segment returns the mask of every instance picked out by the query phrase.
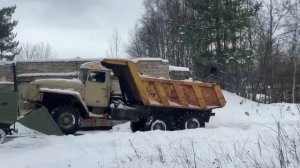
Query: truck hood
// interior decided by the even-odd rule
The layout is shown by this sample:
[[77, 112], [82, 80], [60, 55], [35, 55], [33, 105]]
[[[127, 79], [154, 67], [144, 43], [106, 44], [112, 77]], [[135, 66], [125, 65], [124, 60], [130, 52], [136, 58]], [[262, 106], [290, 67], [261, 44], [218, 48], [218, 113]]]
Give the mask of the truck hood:
[[82, 93], [83, 92], [84, 84], [78, 79], [41, 79], [33, 82], [31, 84], [40, 86], [39, 87], [39, 88], [43, 88], [60, 89], [70, 89], [80, 92], [78, 93]]

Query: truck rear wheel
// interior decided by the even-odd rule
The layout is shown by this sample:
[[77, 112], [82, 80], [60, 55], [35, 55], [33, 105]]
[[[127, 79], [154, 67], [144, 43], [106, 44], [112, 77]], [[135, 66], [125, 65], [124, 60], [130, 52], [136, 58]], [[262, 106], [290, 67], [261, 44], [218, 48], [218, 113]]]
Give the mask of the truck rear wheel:
[[4, 139], [5, 141], [6, 135], [6, 134], [4, 130], [0, 129], [0, 144], [3, 143]]
[[149, 118], [151, 119], [146, 123], [145, 128], [146, 131], [151, 130], [161, 130], [163, 131], [170, 130], [170, 124], [166, 118], [164, 117], [151, 117], [153, 118]]
[[205, 127], [205, 123], [198, 114], [194, 113], [186, 113], [179, 121], [179, 128], [182, 129], [193, 129], [203, 127]]
[[75, 108], [71, 106], [59, 106], [53, 110], [52, 115], [54, 119], [63, 133], [66, 134], [74, 134], [79, 128], [79, 111]]
[[157, 119], [157, 120], [154, 121], [151, 125], [150, 130], [161, 130], [166, 131], [167, 130], [167, 126], [165, 122], [165, 121]]

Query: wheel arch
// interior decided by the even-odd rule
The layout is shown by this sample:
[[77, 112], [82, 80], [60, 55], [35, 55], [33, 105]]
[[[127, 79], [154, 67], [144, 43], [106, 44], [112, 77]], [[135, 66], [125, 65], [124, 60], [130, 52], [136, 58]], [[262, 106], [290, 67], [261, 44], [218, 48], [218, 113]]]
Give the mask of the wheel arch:
[[68, 93], [52, 92], [42, 91], [40, 93], [42, 97], [42, 103], [49, 111], [50, 112], [54, 110], [57, 106], [64, 105], [71, 105], [78, 109], [80, 113], [80, 116], [85, 119], [86, 117], [87, 119], [89, 115], [88, 113], [88, 109], [80, 95], [76, 94]]

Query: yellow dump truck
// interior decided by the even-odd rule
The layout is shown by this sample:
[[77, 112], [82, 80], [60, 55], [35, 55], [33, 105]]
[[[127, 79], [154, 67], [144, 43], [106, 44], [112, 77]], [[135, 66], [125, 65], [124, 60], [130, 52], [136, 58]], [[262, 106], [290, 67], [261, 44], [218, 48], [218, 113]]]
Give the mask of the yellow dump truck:
[[[80, 119], [101, 118], [116, 120], [131, 120], [131, 131], [162, 130], [170, 130], [187, 129], [204, 127], [206, 122], [213, 116], [212, 109], [223, 107], [225, 104], [225, 99], [219, 86], [215, 84], [205, 83], [197, 81], [182, 81], [148, 77], [139, 73], [135, 63], [128, 59], [105, 59], [100, 62], [91, 62], [83, 64], [80, 69], [79, 75], [79, 79], [68, 80], [58, 79], [51, 79], [37, 80], [31, 83], [26, 97], [27, 101], [33, 103], [38, 106], [45, 106], [56, 122], [63, 133], [68, 134], [76, 132], [80, 127]], [[111, 84], [110, 77], [112, 73], [118, 78], [121, 94], [115, 94], [115, 91]]]

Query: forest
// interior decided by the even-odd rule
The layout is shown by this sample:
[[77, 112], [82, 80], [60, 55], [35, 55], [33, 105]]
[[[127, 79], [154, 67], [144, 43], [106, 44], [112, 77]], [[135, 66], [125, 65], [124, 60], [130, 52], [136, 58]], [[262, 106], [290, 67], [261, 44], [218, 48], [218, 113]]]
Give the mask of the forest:
[[297, 93], [297, 82], [298, 78], [297, 67], [299, 63], [299, 58], [300, 44], [299, 37], [300, 21], [299, 2], [295, 0], [271, 0], [261, 1], [239, 0], [144, 0], [144, 4], [146, 11], [130, 33], [130, 42], [125, 50], [132, 58], [143, 57], [156, 57], [169, 60], [170, 65], [190, 67], [192, 78], [204, 81], [216, 82], [221, 85], [223, 89], [254, 100], [256, 95], [264, 95], [263, 103], [284, 102], [295, 102]]
[[[131, 31], [129, 40], [125, 48], [127, 55], [132, 58], [147, 57], [161, 58], [169, 60], [170, 65], [187, 67], [191, 70], [191, 78], [206, 82], [214, 82], [221, 85], [223, 89], [253, 100], [257, 100], [257, 94], [262, 96], [260, 102], [266, 103], [285, 102], [300, 102], [300, 86], [298, 69], [300, 53], [300, 23], [299, 0], [257, 0], [253, 1], [247, 0], [143, 0], [145, 11]], [[48, 43], [41, 42], [36, 44], [21, 44], [14, 38], [18, 35], [12, 31], [19, 22], [12, 18], [17, 6], [0, 9], [0, 60], [37, 59], [47, 59], [56, 55]], [[110, 55], [120, 55], [119, 33], [116, 32], [109, 51]]]

